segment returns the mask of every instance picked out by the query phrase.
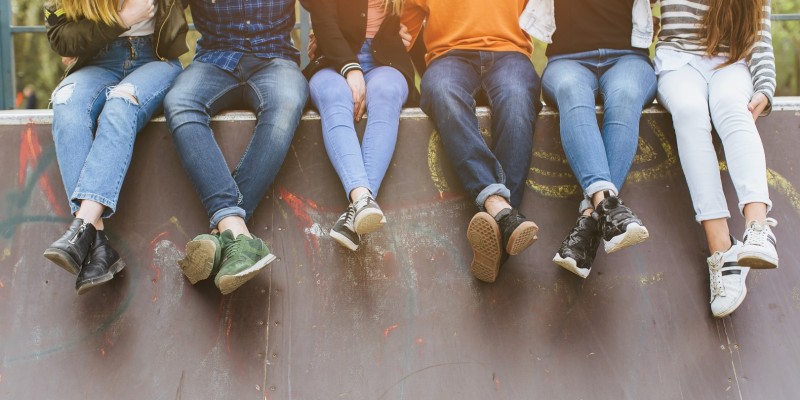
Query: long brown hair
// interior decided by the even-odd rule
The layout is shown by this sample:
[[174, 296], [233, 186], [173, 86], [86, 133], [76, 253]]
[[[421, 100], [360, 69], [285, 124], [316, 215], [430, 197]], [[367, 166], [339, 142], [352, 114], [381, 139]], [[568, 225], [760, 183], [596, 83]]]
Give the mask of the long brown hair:
[[727, 66], [745, 58], [760, 37], [761, 23], [764, 14], [763, 10], [769, 0], [710, 0], [709, 8], [702, 20], [703, 32], [708, 55], [715, 55], [723, 51], [723, 47], [729, 46], [729, 58], [721, 67]]
[[120, 0], [58, 0], [59, 7], [63, 9], [68, 20], [76, 20], [82, 18], [97, 23], [101, 22], [110, 25], [122, 24], [119, 16], [117, 10], [120, 4]]

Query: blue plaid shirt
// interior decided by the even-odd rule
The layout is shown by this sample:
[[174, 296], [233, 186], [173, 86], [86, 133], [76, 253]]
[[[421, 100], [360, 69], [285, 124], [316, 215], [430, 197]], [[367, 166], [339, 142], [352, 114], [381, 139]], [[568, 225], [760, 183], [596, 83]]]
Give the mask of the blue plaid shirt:
[[228, 71], [233, 71], [238, 64], [243, 54], [251, 54], [261, 58], [282, 58], [299, 63], [299, 51], [294, 47], [291, 34], [295, 24], [295, 0], [188, 0], [191, 10], [194, 24], [202, 36], [198, 41], [194, 60], [214, 64]]

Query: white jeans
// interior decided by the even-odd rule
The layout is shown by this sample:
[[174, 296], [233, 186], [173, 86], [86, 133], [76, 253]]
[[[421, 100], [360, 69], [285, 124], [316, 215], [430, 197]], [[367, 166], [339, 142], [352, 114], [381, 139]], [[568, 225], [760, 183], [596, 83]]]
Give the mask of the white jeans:
[[753, 95], [752, 77], [746, 65], [737, 63], [718, 70], [706, 69], [691, 63], [672, 71], [665, 71], [658, 75], [658, 100], [672, 115], [681, 163], [691, 195], [698, 221], [730, 217], [721, 182], [718, 160], [712, 141], [712, 122], [722, 142], [730, 174], [739, 199], [739, 212], [747, 204], [755, 202], [767, 204], [768, 211], [773, 206], [769, 198], [765, 157], [762, 143], [754, 121], [747, 106]]

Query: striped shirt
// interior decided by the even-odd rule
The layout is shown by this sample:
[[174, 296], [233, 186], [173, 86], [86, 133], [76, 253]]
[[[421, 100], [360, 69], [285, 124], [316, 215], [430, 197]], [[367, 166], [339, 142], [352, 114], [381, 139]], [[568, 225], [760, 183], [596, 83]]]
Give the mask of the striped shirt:
[[281, 58], [299, 63], [299, 52], [293, 45], [291, 34], [295, 24], [295, 0], [188, 0], [195, 25], [202, 36], [197, 43], [197, 50], [194, 60], [214, 64], [228, 71], [234, 70], [243, 54], [249, 54], [262, 58]]
[[[662, 27], [656, 48], [674, 50], [702, 56], [706, 56], [706, 47], [703, 42], [705, 38], [701, 36], [702, 20], [708, 8], [709, 0], [661, 0], [661, 21]], [[770, 28], [770, 6], [768, 2], [764, 9], [764, 17], [761, 22], [760, 37], [745, 59], [753, 78], [754, 92], [760, 92], [767, 96], [771, 105], [776, 86], [776, 78], [775, 65]], [[727, 44], [723, 43], [717, 56], [729, 57]], [[754, 1], [752, 0], [734, 0], [738, 1]]]

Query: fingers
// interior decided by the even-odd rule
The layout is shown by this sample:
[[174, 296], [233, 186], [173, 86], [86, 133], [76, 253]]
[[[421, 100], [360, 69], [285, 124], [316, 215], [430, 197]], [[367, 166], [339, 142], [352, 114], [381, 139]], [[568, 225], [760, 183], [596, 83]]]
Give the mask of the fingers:
[[399, 34], [402, 41], [405, 47], [409, 47], [411, 43], [411, 35], [408, 29], [405, 25], [401, 24]]
[[365, 112], [366, 105], [365, 102], [365, 96], [362, 96], [359, 102], [358, 102], [354, 104], [355, 116], [355, 120], [356, 122], [360, 122]]

